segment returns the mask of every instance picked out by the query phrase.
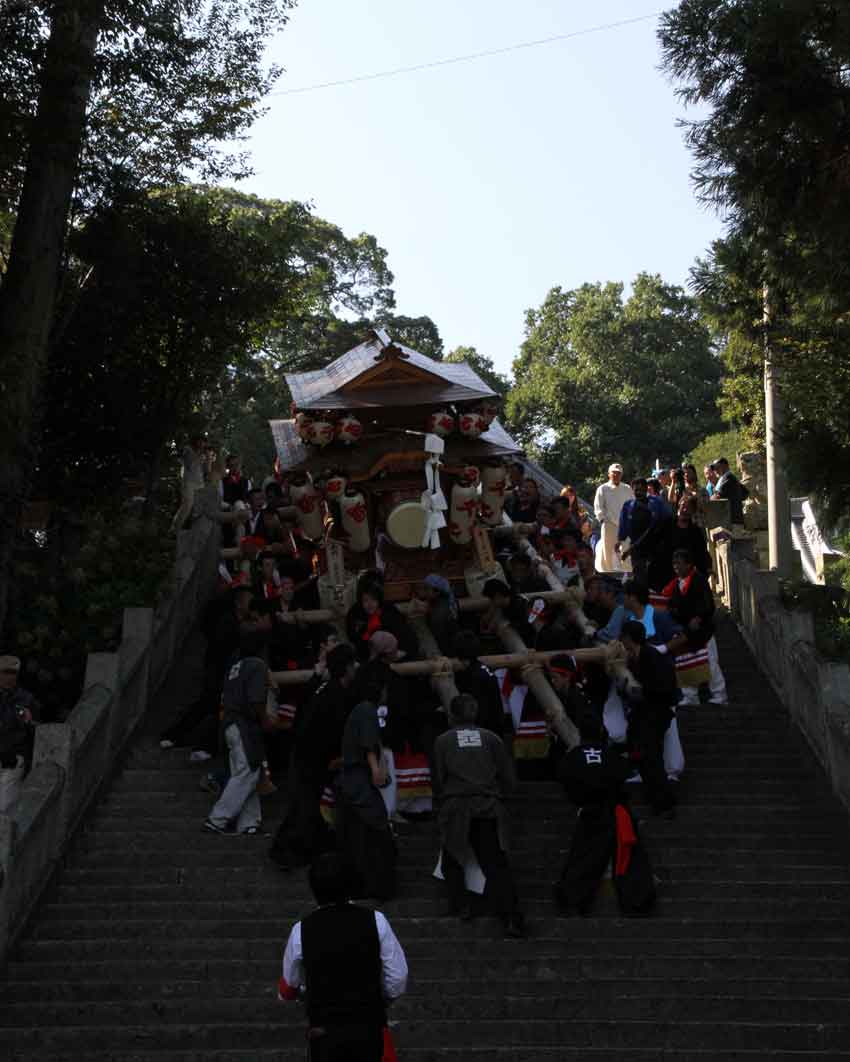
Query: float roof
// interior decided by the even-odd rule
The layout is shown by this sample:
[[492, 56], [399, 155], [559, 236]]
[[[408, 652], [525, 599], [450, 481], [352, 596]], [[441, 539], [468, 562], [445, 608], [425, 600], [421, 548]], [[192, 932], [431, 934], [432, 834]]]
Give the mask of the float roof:
[[368, 340], [346, 352], [322, 370], [284, 375], [298, 410], [360, 410], [372, 408], [408, 406], [433, 406], [480, 401], [499, 397], [467, 363], [440, 362], [392, 340], [383, 330], [376, 329]]

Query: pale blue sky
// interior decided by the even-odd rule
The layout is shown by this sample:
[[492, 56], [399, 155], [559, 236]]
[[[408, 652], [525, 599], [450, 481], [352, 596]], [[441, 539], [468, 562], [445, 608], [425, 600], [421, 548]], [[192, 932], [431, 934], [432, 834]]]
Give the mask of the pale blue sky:
[[[552, 286], [572, 287], [587, 281], [630, 280], [641, 270], [661, 273], [666, 280], [683, 284], [693, 261], [721, 231], [718, 219], [695, 202], [689, 181], [690, 158], [674, 121], [683, 111], [659, 69], [654, 20], [529, 50], [382, 80], [269, 99], [269, 113], [256, 124], [250, 145], [257, 174], [242, 187], [265, 197], [310, 200], [318, 213], [350, 233], [371, 232], [388, 251], [400, 313], [433, 317], [449, 350], [460, 343], [474, 345], [506, 372], [523, 338], [524, 310], [540, 304]], [[526, 4], [495, 0], [301, 0], [270, 56], [287, 68], [276, 89], [299, 87], [575, 31], [661, 9], [635, 0], [526, 0]]]

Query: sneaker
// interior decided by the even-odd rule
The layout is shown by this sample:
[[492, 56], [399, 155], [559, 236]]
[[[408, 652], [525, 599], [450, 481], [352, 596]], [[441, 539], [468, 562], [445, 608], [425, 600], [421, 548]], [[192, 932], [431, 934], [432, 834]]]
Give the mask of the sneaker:
[[725, 707], [729, 705], [728, 699], [716, 699], [712, 698], [706, 703], [718, 706], [723, 706]]
[[159, 747], [164, 750], [171, 749], [175, 747], [175, 741], [168, 739], [161, 739], [159, 743]]
[[209, 761], [213, 758], [211, 754], [203, 750], [194, 750], [190, 753], [189, 760], [190, 763], [201, 763]]
[[229, 828], [220, 826], [208, 818], [203, 824], [202, 828], [204, 831], [219, 834], [228, 834], [231, 832]]
[[634, 771], [626, 780], [625, 784], [638, 784], [642, 781], [642, 777], [639, 771]]
[[258, 835], [269, 837], [270, 835], [262, 830], [261, 825], [253, 825], [237, 831], [241, 835], [255, 836]]

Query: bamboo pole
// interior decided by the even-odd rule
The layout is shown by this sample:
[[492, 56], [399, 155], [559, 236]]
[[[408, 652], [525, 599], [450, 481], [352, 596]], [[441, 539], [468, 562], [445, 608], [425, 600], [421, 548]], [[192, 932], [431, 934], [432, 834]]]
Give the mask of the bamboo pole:
[[[453, 677], [454, 666], [446, 667], [434, 637], [422, 616], [411, 619], [411, 624], [417, 636], [421, 651], [431, 659], [420, 662], [411, 662], [406, 665], [402, 664], [391, 665], [396, 671], [405, 666], [409, 669], [423, 663], [431, 665], [431, 684], [447, 713], [453, 700], [459, 693]], [[408, 670], [400, 673], [417, 674]], [[452, 665], [459, 662], [453, 660]]]
[[562, 740], [569, 750], [579, 743], [580, 737], [577, 729], [567, 716], [560, 699], [550, 683], [542, 666], [537, 660], [533, 660], [520, 636], [509, 623], [505, 622], [498, 627], [498, 635], [509, 654], [524, 655], [528, 662], [523, 669], [523, 677], [528, 687], [534, 694], [546, 718], [547, 722]]
[[[507, 668], [511, 669], [543, 665], [556, 656], [569, 655], [581, 663], [595, 662], [608, 664], [613, 652], [606, 646], [573, 650], [550, 650], [539, 652], [525, 648], [523, 643], [522, 651], [512, 651], [502, 654], [491, 654], [478, 657], [479, 661], [491, 669]], [[461, 660], [441, 656], [431, 633], [426, 626], [427, 635], [414, 623], [417, 635], [424, 652], [429, 653], [429, 658], [425, 660], [393, 663], [389, 665], [396, 674], [407, 676], [429, 676], [433, 679], [451, 678], [452, 673], [462, 670], [465, 665]], [[296, 685], [308, 682], [314, 675], [313, 670], [304, 670], [272, 672], [272, 679], [279, 685]]]
[[[574, 587], [566, 589], [559, 584], [559, 589], [518, 595], [529, 602], [540, 599], [549, 604], [574, 604], [579, 608], [581, 600]], [[317, 610], [296, 610], [294, 614], [298, 622], [309, 624], [325, 623], [339, 621], [343, 613], [333, 609], [319, 609]], [[491, 607], [491, 601], [484, 597], [461, 598], [457, 603], [461, 612], [481, 612]], [[395, 607], [411, 621], [424, 616], [424, 604], [417, 600], [399, 603]]]

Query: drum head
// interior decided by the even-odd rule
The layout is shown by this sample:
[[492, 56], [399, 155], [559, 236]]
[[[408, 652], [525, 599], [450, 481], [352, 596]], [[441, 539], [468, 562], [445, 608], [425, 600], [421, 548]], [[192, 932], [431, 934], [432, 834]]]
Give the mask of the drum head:
[[408, 549], [417, 549], [422, 547], [422, 541], [426, 524], [426, 513], [420, 502], [408, 501], [397, 504], [388, 517], [386, 523], [386, 531], [393, 543], [400, 547]]

